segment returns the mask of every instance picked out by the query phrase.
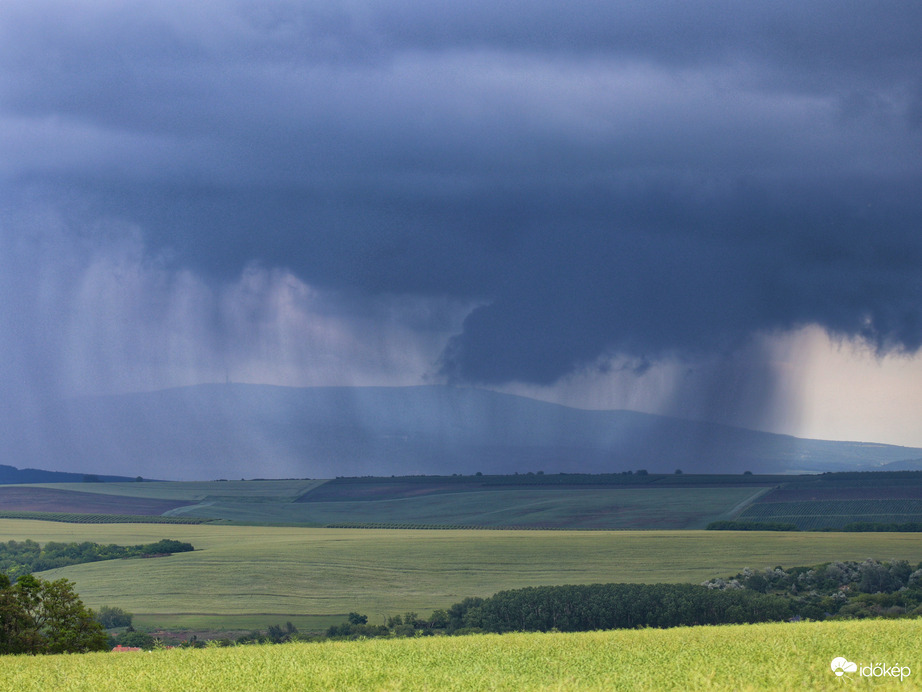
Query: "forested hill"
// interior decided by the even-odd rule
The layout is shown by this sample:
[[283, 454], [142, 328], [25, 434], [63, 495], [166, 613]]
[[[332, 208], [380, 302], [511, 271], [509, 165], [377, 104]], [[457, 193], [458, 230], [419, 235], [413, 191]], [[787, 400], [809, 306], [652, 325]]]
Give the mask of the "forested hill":
[[922, 458], [922, 450], [875, 444], [807, 440], [732, 427], [626, 411], [588, 411], [490, 391], [445, 386], [292, 388], [272, 386], [227, 384], [197, 386], [145, 393], [70, 400], [18, 421], [0, 421], [0, 461], [84, 473], [137, 475], [178, 480], [225, 478], [330, 478], [340, 476], [441, 475], [482, 473], [607, 473], [641, 469], [669, 474], [678, 468], [688, 473], [777, 473], [833, 471], [872, 467], [895, 461]]
[[[132, 477], [109, 475], [100, 475], [69, 472], [50, 471], [30, 468], [18, 469], [13, 466], [0, 464], [0, 485], [13, 484], [42, 483], [105, 482], [115, 482], [136, 480], [136, 477]], [[53, 463], [52, 459], [45, 463]]]

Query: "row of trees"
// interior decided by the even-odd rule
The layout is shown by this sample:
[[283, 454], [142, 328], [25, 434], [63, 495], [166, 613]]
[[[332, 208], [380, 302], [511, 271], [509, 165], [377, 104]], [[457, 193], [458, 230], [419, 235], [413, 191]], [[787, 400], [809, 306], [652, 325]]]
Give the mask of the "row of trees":
[[790, 601], [794, 616], [812, 619], [917, 616], [922, 615], [922, 562], [914, 566], [904, 560], [882, 561], [868, 559], [861, 562], [854, 561], [834, 562], [808, 567], [783, 568], [779, 566], [762, 570], [746, 569], [731, 578], [710, 580], [703, 585], [711, 590], [752, 592], [785, 597]]
[[837, 530], [844, 532], [922, 532], [922, 523], [918, 522], [894, 523], [866, 522], [852, 522], [854, 523], [845, 524], [842, 528]]
[[124, 627], [131, 629], [132, 625], [133, 615], [118, 607], [102, 606], [96, 613], [96, 618], [106, 630]]
[[834, 562], [810, 567], [772, 568], [761, 571], [747, 569], [730, 579], [717, 579], [701, 584], [606, 584], [533, 587], [503, 591], [489, 598], [469, 597], [445, 610], [437, 610], [427, 619], [418, 618], [415, 613], [388, 618], [386, 625], [369, 625], [362, 615], [350, 614], [349, 622], [329, 628], [327, 637], [342, 638], [522, 631], [579, 631], [605, 629], [753, 623], [758, 622], [809, 619], [922, 616], [922, 563], [914, 567], [905, 561], [878, 561], [869, 559], [862, 562]]
[[86, 608], [73, 589], [73, 583], [65, 579], [46, 581], [31, 575], [22, 575], [13, 584], [5, 574], [0, 573], [0, 654], [37, 654], [72, 653], [104, 650], [108, 648], [108, 640], [104, 629], [91, 610]]
[[364, 615], [350, 613], [348, 622], [330, 627], [325, 638], [345, 639], [442, 634], [463, 634], [479, 632], [540, 631], [582, 631], [606, 629], [765, 622], [786, 620], [793, 616], [788, 598], [742, 590], [717, 590], [690, 584], [596, 584], [521, 588], [500, 592], [488, 598], [468, 597], [445, 610], [437, 610], [426, 620], [411, 612], [387, 618], [386, 625], [369, 625]]
[[19, 542], [12, 540], [0, 543], [0, 571], [12, 577], [71, 565], [104, 560], [169, 554], [195, 550], [191, 544], [170, 539], [164, 539], [154, 543], [129, 546], [123, 546], [112, 544], [105, 545], [91, 542], [76, 543], [48, 542], [42, 546], [38, 542], [29, 539]]
[[[800, 531], [799, 527], [795, 524], [791, 523], [763, 521], [721, 520], [709, 523], [705, 529], [710, 530], [757, 531]], [[895, 523], [865, 522], [852, 522], [838, 528], [824, 528], [818, 530], [828, 532], [838, 531], [845, 532], [922, 532], [922, 522]]]
[[709, 523], [706, 527], [706, 530], [758, 531], [799, 531], [797, 525], [792, 523], [731, 520], [722, 520]]
[[788, 601], [781, 597], [748, 591], [716, 591], [692, 584], [594, 584], [524, 588], [499, 592], [488, 599], [467, 599], [449, 609], [449, 630], [471, 629], [492, 632], [527, 631], [578, 631], [648, 627], [660, 628], [693, 625], [736, 624], [786, 620], [791, 617]]

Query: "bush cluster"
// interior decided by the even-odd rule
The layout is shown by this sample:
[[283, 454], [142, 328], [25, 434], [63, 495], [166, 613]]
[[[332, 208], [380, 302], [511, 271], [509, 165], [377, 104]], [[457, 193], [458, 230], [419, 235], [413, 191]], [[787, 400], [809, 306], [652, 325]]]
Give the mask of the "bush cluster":
[[716, 579], [705, 582], [704, 586], [712, 590], [752, 592], [783, 597], [789, 600], [793, 616], [811, 619], [911, 616], [922, 615], [922, 562], [914, 567], [906, 561], [880, 561], [869, 559], [863, 561], [832, 562], [810, 567], [796, 567], [785, 570], [780, 566], [759, 571], [748, 569], [728, 579]]

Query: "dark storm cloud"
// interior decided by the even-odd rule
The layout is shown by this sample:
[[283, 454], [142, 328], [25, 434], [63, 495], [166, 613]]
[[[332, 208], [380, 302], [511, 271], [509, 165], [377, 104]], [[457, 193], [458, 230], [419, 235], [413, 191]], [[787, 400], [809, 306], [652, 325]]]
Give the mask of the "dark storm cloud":
[[863, 337], [880, 351], [922, 346], [922, 156], [921, 9], [907, 2], [675, 3], [470, 2], [232, 3], [219, 8], [186, 3], [137, 5], [10, 2], [0, 9], [0, 172], [7, 187], [6, 209], [45, 199], [77, 229], [111, 218], [139, 228], [146, 248], [211, 280], [229, 280], [252, 262], [288, 269], [310, 285], [361, 296], [405, 294], [478, 302], [436, 366], [445, 377], [466, 381], [551, 383], [569, 372], [617, 354], [647, 360], [734, 352], [758, 334], [816, 323], [837, 334]]

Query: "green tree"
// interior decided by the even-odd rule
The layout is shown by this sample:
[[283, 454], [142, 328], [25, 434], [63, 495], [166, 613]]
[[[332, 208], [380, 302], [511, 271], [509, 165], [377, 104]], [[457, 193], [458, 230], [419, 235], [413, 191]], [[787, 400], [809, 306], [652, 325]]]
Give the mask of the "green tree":
[[22, 575], [12, 585], [5, 575], [0, 581], [0, 653], [75, 653], [107, 649], [107, 639], [103, 628], [91, 610], [86, 608], [73, 589], [73, 583], [65, 579], [46, 581], [31, 575]]
[[97, 619], [105, 629], [111, 629], [121, 627], [131, 627], [133, 615], [117, 607], [102, 606], [96, 614]]
[[429, 627], [433, 629], [445, 629], [449, 627], [450, 621], [450, 615], [445, 609], [438, 609], [433, 612], [429, 620]]
[[28, 649], [28, 631], [31, 624], [27, 614], [12, 588], [9, 578], [4, 574], [0, 572], [0, 654], [9, 654], [26, 653]]

